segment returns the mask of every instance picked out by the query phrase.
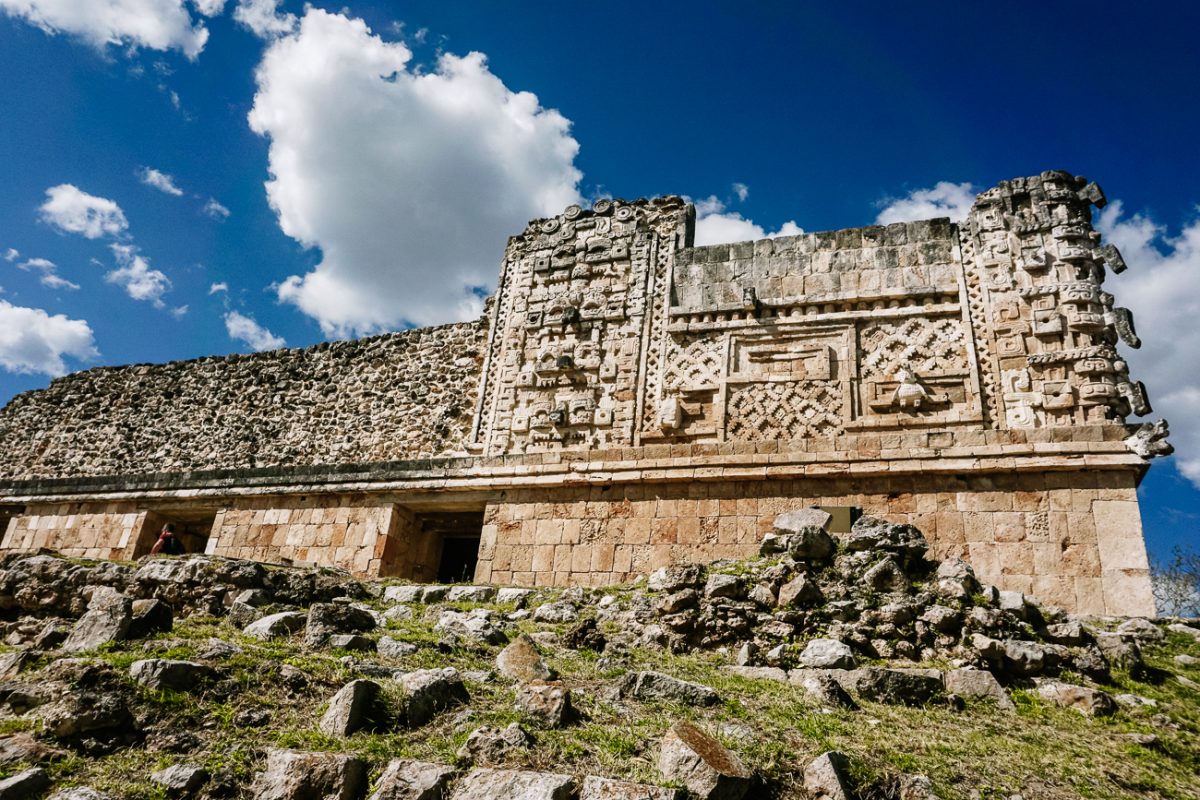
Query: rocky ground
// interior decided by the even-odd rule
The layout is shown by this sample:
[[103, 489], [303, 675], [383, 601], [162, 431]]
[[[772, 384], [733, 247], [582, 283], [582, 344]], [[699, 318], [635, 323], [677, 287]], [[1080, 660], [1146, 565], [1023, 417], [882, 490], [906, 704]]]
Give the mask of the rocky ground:
[[807, 509], [782, 515], [759, 560], [662, 569], [637, 586], [558, 590], [364, 583], [333, 571], [292, 569], [199, 556], [150, 558], [137, 564], [73, 561], [50, 554], [9, 554], [0, 566], [0, 799], [213, 798], [425, 800], [658, 800], [662, 798], [1095, 798], [1200, 796], [1200, 629], [1194, 620], [1077, 619], [978, 582], [965, 562], [930, 562], [919, 530], [865, 518], [837, 540], [825, 532], [826, 515]]

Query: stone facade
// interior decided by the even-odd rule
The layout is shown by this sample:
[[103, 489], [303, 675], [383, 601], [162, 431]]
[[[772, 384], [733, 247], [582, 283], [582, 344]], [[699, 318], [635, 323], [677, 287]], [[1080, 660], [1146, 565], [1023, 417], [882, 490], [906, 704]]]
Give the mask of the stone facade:
[[264, 560], [293, 559], [341, 566], [354, 572], [431, 579], [447, 547], [427, 523], [429, 513], [482, 512], [476, 579], [534, 585], [622, 581], [664, 564], [751, 555], [776, 514], [799, 505], [850, 506], [922, 527], [938, 556], [963, 555], [985, 579], [1078, 611], [1143, 614], [1153, 610], [1135, 490], [1151, 453], [1169, 452], [1163, 429], [1146, 427], [1129, 446], [1126, 416], [1150, 413], [1145, 387], [1132, 379], [1116, 347], [1139, 345], [1131, 316], [1101, 287], [1107, 270], [1125, 269], [1119, 253], [1091, 228], [1091, 206], [1105, 202], [1097, 185], [1062, 172], [1003, 182], [979, 196], [965, 223], [932, 220], [704, 247], [693, 247], [694, 209], [678, 197], [601, 202], [533, 223], [509, 242], [496, 293], [483, 320], [297, 351], [80, 373], [15, 399], [0, 415], [0, 440], [6, 453], [0, 497], [12, 518], [3, 547], [64, 546], [74, 537], [64, 515], [31, 517], [58, 502], [120, 502], [170, 518], [182, 507], [211, 514], [208, 552]]

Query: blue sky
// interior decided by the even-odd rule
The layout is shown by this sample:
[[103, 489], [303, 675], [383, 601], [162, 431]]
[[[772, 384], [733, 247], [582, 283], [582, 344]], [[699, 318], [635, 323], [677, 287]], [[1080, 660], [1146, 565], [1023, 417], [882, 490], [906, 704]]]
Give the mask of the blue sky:
[[1146, 381], [1157, 412], [1171, 420], [1178, 456], [1154, 465], [1143, 486], [1143, 512], [1152, 553], [1194, 541], [1200, 514], [1200, 294], [1200, 187], [1197, 10], [1193, 3], [1119, 4], [655, 3], [599, 7], [545, 2], [284, 2], [251, 0], [0, 0], [0, 348], [0, 403], [67, 370], [315, 342], [469, 316], [495, 277], [507, 233], [576, 199], [682, 193], [700, 203], [703, 236], [748, 238], [791, 225], [813, 231], [870, 224], [882, 213], [959, 213], [972, 192], [1004, 179], [1059, 167], [1097, 179], [1113, 201], [1098, 222], [1132, 267], [1107, 285], [1137, 316], [1144, 350], [1129, 354], [1132, 374]]

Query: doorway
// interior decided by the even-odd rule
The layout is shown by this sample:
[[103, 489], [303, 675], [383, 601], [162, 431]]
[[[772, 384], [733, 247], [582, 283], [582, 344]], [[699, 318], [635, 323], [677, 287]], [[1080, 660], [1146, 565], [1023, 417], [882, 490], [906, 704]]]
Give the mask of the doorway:
[[218, 509], [208, 508], [181, 508], [179, 509], [157, 509], [148, 513], [145, 531], [134, 554], [135, 558], [149, 553], [165, 524], [173, 524], [175, 535], [183, 545], [185, 554], [204, 553], [211, 535]]
[[421, 534], [429, 540], [436, 542], [438, 554], [436, 580], [440, 583], [473, 582], [478, 559], [483, 519], [483, 511], [463, 512], [436, 512], [419, 515]]

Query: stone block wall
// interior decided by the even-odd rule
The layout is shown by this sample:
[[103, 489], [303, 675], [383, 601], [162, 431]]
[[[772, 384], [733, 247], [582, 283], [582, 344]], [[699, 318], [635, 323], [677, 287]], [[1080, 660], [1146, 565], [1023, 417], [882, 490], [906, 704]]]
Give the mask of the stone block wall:
[[519, 491], [509, 493], [504, 502], [488, 505], [476, 580], [527, 585], [603, 585], [622, 582], [668, 564], [753, 557], [777, 514], [803, 505], [860, 506], [867, 513], [917, 525], [929, 539], [933, 556], [960, 557], [971, 563], [982, 581], [1033, 594], [1043, 602], [1086, 613], [1153, 614], [1148, 567], [1136, 501], [1134, 473], [1115, 472], [1057, 472], [947, 478], [904, 478], [771, 481]]
[[327, 495], [298, 498], [269, 498], [239, 501], [236, 506], [218, 512], [206, 550], [209, 554], [267, 562], [279, 562], [284, 559], [339, 567], [361, 576], [394, 575], [401, 569], [399, 562], [407, 552], [394, 541], [397, 530], [409, 519], [393, 505], [362, 496]]
[[69, 557], [126, 560], [148, 553], [155, 541], [159, 528], [157, 519], [133, 503], [62, 503], [30, 506], [23, 514], [10, 520], [0, 548], [4, 550], [33, 550], [47, 547]]
[[470, 432], [486, 331], [482, 320], [306, 348], [176, 362], [89, 370], [55, 380], [47, 389], [21, 394], [0, 412], [0, 442], [6, 457], [0, 463], [0, 479], [54, 478], [252, 468], [282, 465], [361, 463], [410, 459], [460, 452]]

